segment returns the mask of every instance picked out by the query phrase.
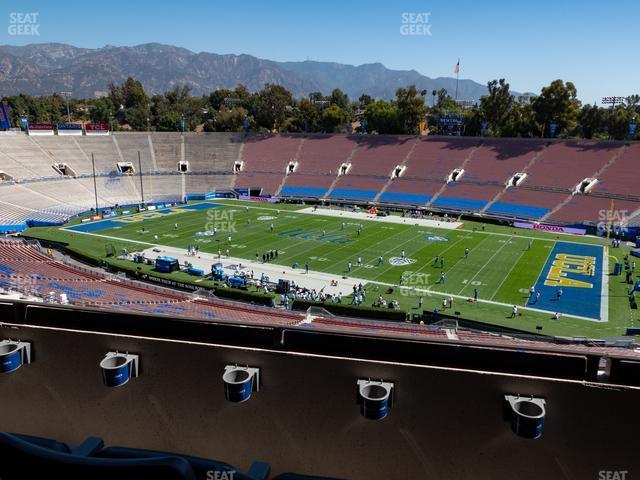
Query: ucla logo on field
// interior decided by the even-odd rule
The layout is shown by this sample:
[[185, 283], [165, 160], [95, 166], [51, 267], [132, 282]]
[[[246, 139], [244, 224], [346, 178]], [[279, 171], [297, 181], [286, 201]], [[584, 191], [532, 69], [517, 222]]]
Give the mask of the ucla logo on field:
[[549, 286], [565, 287], [588, 288], [593, 288], [593, 283], [586, 279], [595, 275], [595, 269], [596, 257], [580, 255], [557, 253], [555, 258], [547, 275], [544, 285]]
[[416, 260], [411, 258], [401, 257], [391, 257], [389, 260], [389, 264], [393, 266], [404, 266], [416, 263]]
[[182, 213], [190, 212], [190, 209], [178, 208], [174, 208], [172, 209], [168, 209], [158, 210], [141, 213], [127, 217], [122, 217], [114, 220], [115, 222], [130, 223], [141, 222], [139, 221], [149, 220], [175, 214]]
[[427, 236], [426, 235], [425, 240], [433, 242], [448, 242], [448, 238], [440, 236]]
[[292, 238], [307, 239], [326, 242], [334, 244], [345, 244], [353, 241], [348, 236], [348, 234], [343, 233], [325, 234], [321, 231], [315, 230], [306, 230], [302, 228], [293, 228], [293, 229], [281, 232], [278, 233], [278, 236]]

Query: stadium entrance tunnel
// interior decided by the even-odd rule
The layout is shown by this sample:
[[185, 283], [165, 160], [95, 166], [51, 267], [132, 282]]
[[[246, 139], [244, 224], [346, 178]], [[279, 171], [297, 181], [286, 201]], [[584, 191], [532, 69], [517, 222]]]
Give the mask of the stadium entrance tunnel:
[[527, 175], [527, 173], [522, 172], [518, 172], [509, 179], [506, 185], [508, 187], [516, 187], [520, 185], [526, 179]]
[[404, 173], [406, 169], [406, 165], [397, 165], [393, 170], [390, 177], [393, 179], [393, 178], [397, 178], [401, 177]]
[[58, 173], [63, 176], [70, 176], [74, 177], [76, 176], [76, 172], [70, 167], [65, 163], [54, 163], [52, 166], [54, 170]]
[[132, 163], [130, 162], [117, 162], [116, 164], [118, 172], [122, 174], [124, 174], [131, 175], [135, 173], [134, 167]]

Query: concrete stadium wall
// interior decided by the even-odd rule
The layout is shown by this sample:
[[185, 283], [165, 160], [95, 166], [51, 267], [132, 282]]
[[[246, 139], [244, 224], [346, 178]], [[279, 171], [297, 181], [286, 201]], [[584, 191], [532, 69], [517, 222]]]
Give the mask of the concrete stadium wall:
[[[79, 443], [88, 435], [103, 436], [106, 444], [162, 450], [219, 459], [245, 469], [254, 459], [272, 463], [274, 473], [289, 471], [354, 479], [452, 479], [475, 478], [508, 479], [597, 479], [601, 470], [629, 470], [631, 479], [640, 474], [640, 461], [635, 454], [637, 433], [631, 425], [640, 400], [640, 391], [632, 388], [615, 388], [581, 382], [390, 362], [210, 343], [196, 343], [138, 336], [93, 333], [38, 326], [2, 324], [0, 338], [16, 338], [33, 343], [33, 362], [10, 374], [0, 374], [0, 429]], [[547, 417], [542, 439], [527, 440], [514, 436], [502, 416], [502, 398], [505, 393], [531, 394], [547, 398]], [[395, 403], [388, 417], [378, 422], [361, 418], [355, 399], [357, 378], [385, 379], [396, 383]], [[261, 368], [261, 388], [246, 404], [230, 404], [223, 399], [222, 367], [237, 363]], [[108, 350], [135, 352], [141, 356], [141, 375], [120, 389], [103, 387], [98, 363]]]

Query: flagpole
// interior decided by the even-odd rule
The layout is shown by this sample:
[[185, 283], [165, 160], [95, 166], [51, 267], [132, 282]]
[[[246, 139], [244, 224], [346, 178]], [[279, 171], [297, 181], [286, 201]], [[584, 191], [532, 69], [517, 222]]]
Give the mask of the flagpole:
[[455, 99], [457, 102], [458, 91], [459, 73], [459, 58], [458, 61], [456, 68], [456, 84]]

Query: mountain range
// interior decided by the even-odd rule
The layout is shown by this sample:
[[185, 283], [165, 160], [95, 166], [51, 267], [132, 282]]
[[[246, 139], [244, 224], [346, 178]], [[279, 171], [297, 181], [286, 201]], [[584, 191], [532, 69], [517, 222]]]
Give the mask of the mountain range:
[[[195, 95], [207, 94], [218, 88], [233, 88], [238, 84], [243, 84], [251, 91], [258, 91], [267, 83], [282, 85], [299, 98], [317, 90], [327, 95], [335, 88], [339, 88], [355, 100], [364, 92], [375, 98], [393, 99], [396, 88], [414, 85], [420, 90], [446, 89], [453, 97], [457, 79], [449, 77], [430, 78], [412, 70], [390, 70], [380, 63], [365, 64], [357, 66], [328, 62], [309, 61], [293, 62], [277, 62], [243, 54], [219, 54], [203, 52], [197, 53], [181, 47], [152, 43], [135, 46], [107, 46], [95, 49], [81, 48], [61, 43], [44, 43], [22, 46], [0, 45], [0, 95], [15, 95], [22, 93], [33, 95], [49, 95], [55, 92], [69, 91], [77, 98], [91, 98], [105, 92], [110, 82], [120, 83], [130, 76], [140, 80], [149, 94], [161, 93], [177, 86], [189, 85]], [[458, 86], [458, 99], [477, 100], [487, 92], [487, 86], [468, 79], [461, 79]]]

